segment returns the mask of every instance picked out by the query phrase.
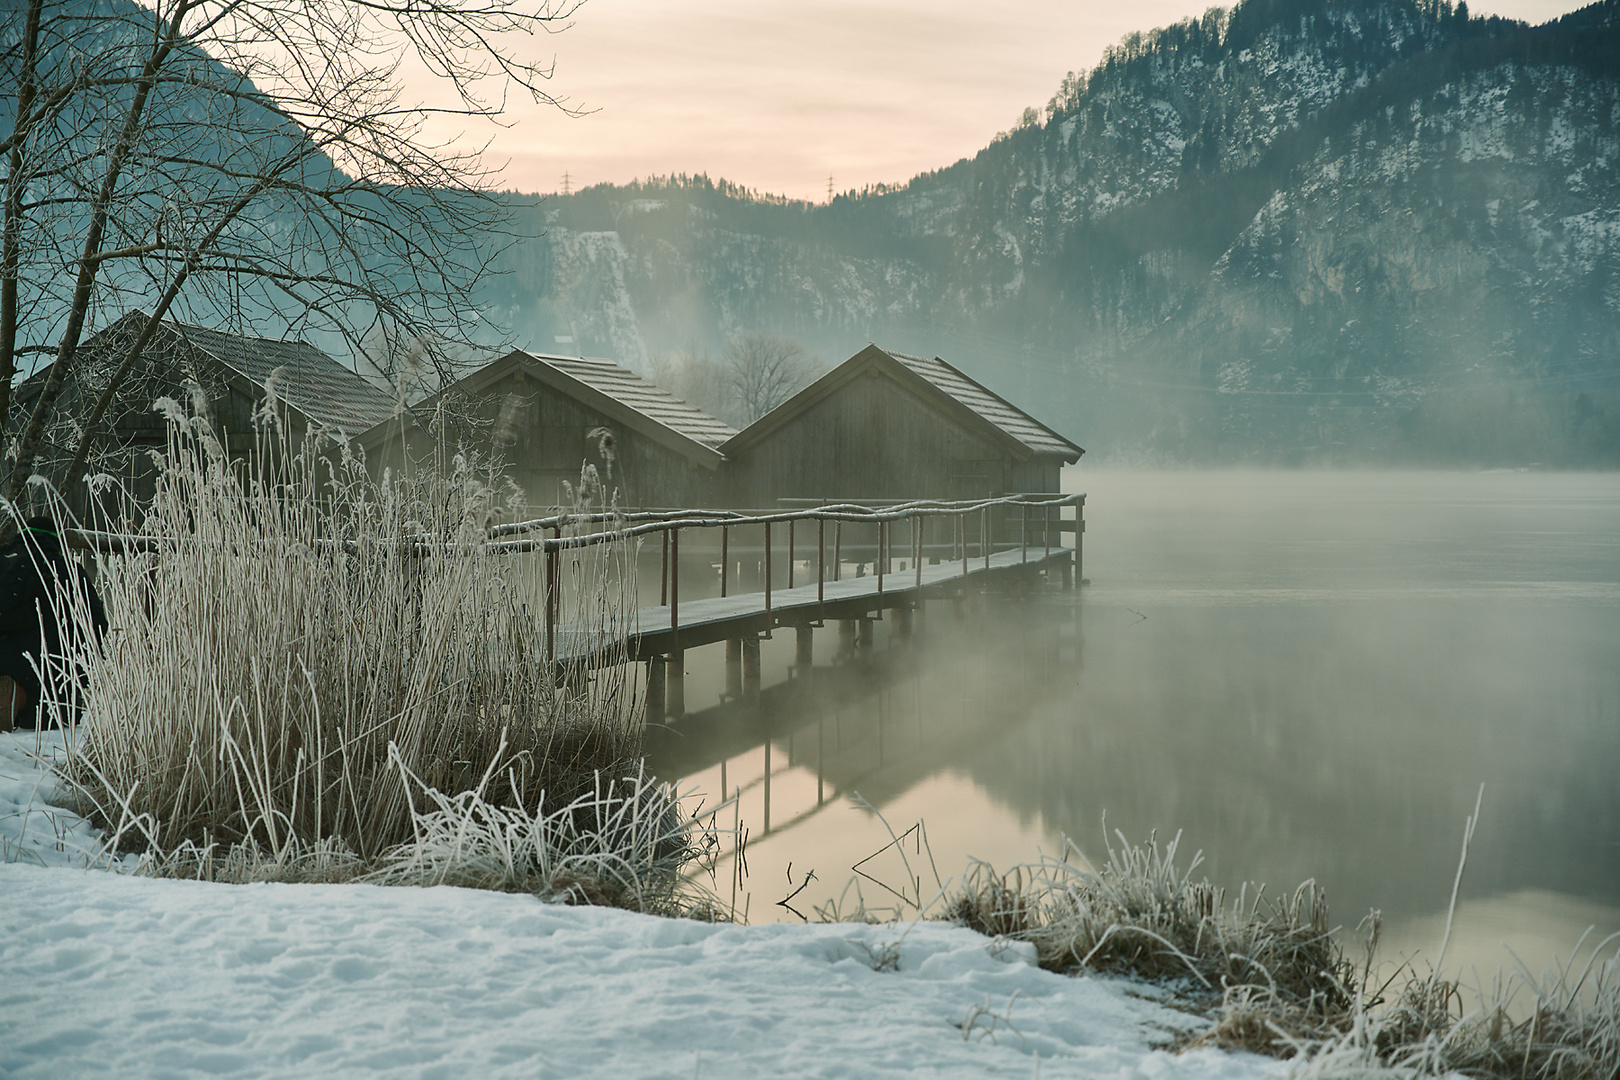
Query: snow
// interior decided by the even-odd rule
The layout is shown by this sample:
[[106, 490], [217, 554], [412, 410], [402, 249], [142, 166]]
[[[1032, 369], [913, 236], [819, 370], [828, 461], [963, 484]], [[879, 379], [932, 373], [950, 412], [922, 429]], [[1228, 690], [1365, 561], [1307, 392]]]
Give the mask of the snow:
[[[543, 905], [532, 897], [447, 888], [388, 888], [360, 885], [217, 885], [145, 878], [84, 867], [95, 838], [81, 820], [41, 805], [56, 787], [34, 755], [33, 733], [0, 734], [0, 834], [7, 851], [0, 881], [0, 1074], [9, 1078], [193, 1076], [561, 1077], [566, 1076], [700, 1077], [1079, 1076], [1125, 1080], [1255, 1080], [1283, 1069], [1276, 1061], [1206, 1049], [1175, 1055], [1154, 1045], [1198, 1022], [1157, 1002], [1155, 989], [1122, 979], [1060, 976], [1037, 969], [1027, 948], [938, 923], [748, 927], [662, 919], [614, 910]], [[55, 736], [37, 742], [46, 757], [61, 745]]]
[[86, 866], [98, 853], [98, 835], [84, 819], [51, 804], [63, 801], [60, 781], [47, 764], [61, 754], [63, 736], [57, 732], [17, 731], [0, 735], [0, 864], [20, 862], [43, 866]]

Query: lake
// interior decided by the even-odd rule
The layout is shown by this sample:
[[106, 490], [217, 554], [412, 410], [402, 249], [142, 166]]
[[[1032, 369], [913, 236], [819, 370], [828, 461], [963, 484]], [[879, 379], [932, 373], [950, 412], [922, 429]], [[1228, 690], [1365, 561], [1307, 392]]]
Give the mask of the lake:
[[687, 653], [686, 714], [650, 738], [653, 770], [714, 804], [736, 794], [719, 821], [749, 829], [746, 878], [725, 858], [713, 888], [756, 922], [899, 904], [896, 894], [925, 901], [975, 858], [1002, 869], [1066, 847], [1095, 864], [1107, 856], [1104, 826], [1133, 842], [1177, 836], [1182, 861], [1202, 851], [1201, 873], [1231, 890], [1248, 881], [1289, 892], [1307, 877], [1326, 887], [1337, 922], [1352, 927], [1373, 907], [1384, 913], [1382, 958], [1433, 957], [1443, 932], [1466, 820], [1485, 785], [1445, 966], [1452, 973], [1512, 966], [1504, 943], [1537, 972], [1594, 925], [1600, 935], [1620, 930], [1620, 474], [1080, 470], [1068, 469], [1065, 488], [1086, 493], [1085, 588], [1022, 599], [994, 597], [928, 603], [908, 641], [880, 622], [871, 653], [841, 656], [834, 627], [817, 630], [814, 668], [793, 672], [793, 634], [782, 630], [763, 646], [764, 690], [757, 702], [725, 700], [722, 648]]

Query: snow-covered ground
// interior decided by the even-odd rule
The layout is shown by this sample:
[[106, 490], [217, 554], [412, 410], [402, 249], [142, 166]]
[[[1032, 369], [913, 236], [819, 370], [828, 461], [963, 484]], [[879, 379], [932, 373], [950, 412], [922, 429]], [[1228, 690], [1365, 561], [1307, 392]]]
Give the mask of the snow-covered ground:
[[58, 737], [0, 734], [0, 1074], [9, 1078], [108, 1076], [371, 1077], [1082, 1077], [1127, 1080], [1257, 1080], [1284, 1067], [1267, 1059], [1206, 1049], [1175, 1056], [1153, 1046], [1195, 1021], [1152, 1000], [1152, 990], [1124, 979], [1055, 976], [1034, 967], [1029, 950], [940, 924], [767, 926], [712, 925], [608, 910], [544, 905], [531, 897], [447, 888], [293, 885], [226, 886], [143, 878], [83, 868], [96, 837], [83, 823], [46, 805], [54, 782], [32, 753], [57, 751]]

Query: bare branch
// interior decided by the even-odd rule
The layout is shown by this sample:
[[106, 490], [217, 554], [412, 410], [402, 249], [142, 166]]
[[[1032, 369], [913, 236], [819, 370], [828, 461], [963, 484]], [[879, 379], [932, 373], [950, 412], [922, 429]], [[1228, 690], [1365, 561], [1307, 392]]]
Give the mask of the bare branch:
[[[107, 413], [168, 311], [337, 334], [358, 350], [368, 333], [417, 343], [444, 377], [482, 323], [472, 290], [514, 238], [476, 152], [420, 143], [422, 122], [433, 115], [497, 116], [512, 86], [567, 110], [546, 88], [552, 68], [517, 57], [511, 43], [565, 27], [578, 0], [153, 0], [150, 6], [115, 0], [83, 9], [61, 0], [25, 0], [0, 20], [0, 112], [10, 112], [11, 130], [0, 132], [0, 368], [0, 427], [6, 431], [8, 467], [0, 492], [16, 496], [38, 459], [48, 424], [77, 433], [68, 479], [83, 473]], [[116, 362], [78, 371], [86, 328], [137, 307], [151, 314]], [[434, 72], [455, 91], [452, 103], [427, 106], [404, 99], [398, 75], [406, 61]], [[9, 413], [20, 359], [49, 351], [55, 356], [21, 424]], [[70, 381], [79, 407], [95, 402], [86, 416], [56, 415]]]

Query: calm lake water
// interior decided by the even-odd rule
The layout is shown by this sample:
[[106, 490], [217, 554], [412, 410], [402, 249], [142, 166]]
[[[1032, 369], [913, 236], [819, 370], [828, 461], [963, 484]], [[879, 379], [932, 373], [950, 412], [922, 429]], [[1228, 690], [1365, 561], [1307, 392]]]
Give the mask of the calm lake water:
[[[1254, 881], [1281, 892], [1311, 877], [1327, 888], [1337, 922], [1353, 927], [1372, 907], [1385, 914], [1383, 958], [1434, 954], [1442, 934], [1466, 818], [1486, 785], [1445, 967], [1488, 974], [1513, 964], [1504, 943], [1537, 972], [1593, 925], [1600, 935], [1620, 930], [1620, 474], [1068, 470], [1066, 486], [1088, 494], [1084, 573], [1093, 583], [1076, 593], [929, 605], [908, 642], [880, 623], [871, 655], [840, 656], [833, 626], [817, 631], [814, 670], [792, 672], [793, 634], [781, 632], [764, 646], [765, 691], [756, 705], [725, 700], [722, 648], [689, 652], [685, 715], [652, 739], [653, 768], [717, 804], [723, 791], [739, 800], [720, 817], [750, 830], [737, 902], [753, 923], [798, 917], [779, 902], [815, 873], [791, 906], [814, 919], [816, 906], [861, 895], [871, 907], [894, 903], [890, 890], [927, 898], [975, 858], [1003, 868], [1074, 845], [1093, 863], [1105, 858], [1104, 823], [1133, 841], [1180, 836], [1182, 860], [1203, 852], [1202, 872], [1229, 889]], [[729, 900], [737, 867], [726, 859], [714, 887]], [[915, 827], [903, 862], [889, 836]]]

